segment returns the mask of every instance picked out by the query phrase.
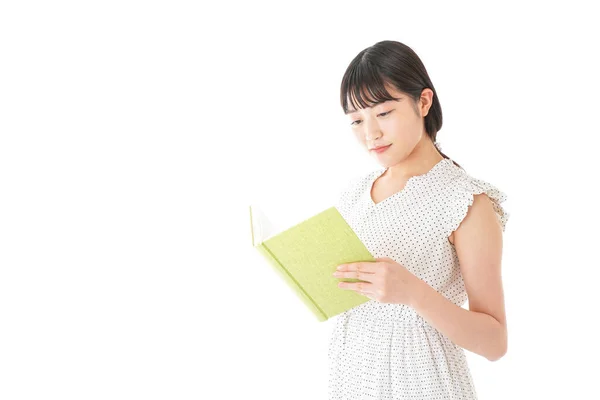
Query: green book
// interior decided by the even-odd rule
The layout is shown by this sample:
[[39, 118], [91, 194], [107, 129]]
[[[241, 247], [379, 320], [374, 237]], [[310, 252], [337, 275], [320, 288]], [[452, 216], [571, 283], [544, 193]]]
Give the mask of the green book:
[[363, 261], [375, 261], [375, 259], [335, 207], [331, 207], [298, 224], [278, 233], [274, 232], [270, 222], [258, 207], [250, 205], [250, 220], [252, 236], [252, 244], [273, 267], [278, 271], [280, 276], [315, 316], [321, 322], [363, 303], [368, 302], [369, 298], [353, 290], [338, 288], [338, 283], [342, 281], [351, 282], [359, 282], [354, 278], [339, 278], [332, 275], [340, 264]]

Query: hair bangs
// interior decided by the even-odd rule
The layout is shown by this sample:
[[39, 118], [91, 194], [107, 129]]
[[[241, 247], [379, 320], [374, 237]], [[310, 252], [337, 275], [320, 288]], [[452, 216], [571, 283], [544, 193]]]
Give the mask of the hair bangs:
[[351, 71], [349, 71], [348, 78], [342, 85], [342, 106], [345, 114], [353, 112], [359, 109], [370, 107], [387, 101], [400, 99], [392, 96], [385, 87], [386, 83], [391, 84], [382, 79], [381, 75], [373, 66], [366, 63], [357, 63]]

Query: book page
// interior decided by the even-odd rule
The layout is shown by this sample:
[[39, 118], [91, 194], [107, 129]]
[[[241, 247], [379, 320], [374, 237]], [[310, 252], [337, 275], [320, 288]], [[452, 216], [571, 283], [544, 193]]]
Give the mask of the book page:
[[250, 206], [251, 212], [251, 223], [253, 231], [254, 239], [254, 245], [257, 245], [268, 239], [273, 236], [277, 233], [276, 229], [271, 222], [266, 216], [260, 207], [255, 204]]

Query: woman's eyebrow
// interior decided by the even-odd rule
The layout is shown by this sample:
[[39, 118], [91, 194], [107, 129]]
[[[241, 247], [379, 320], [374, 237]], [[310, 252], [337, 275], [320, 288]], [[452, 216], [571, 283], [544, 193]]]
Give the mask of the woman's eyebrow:
[[[383, 103], [384, 103], [390, 100], [384, 100], [386, 101], [382, 101], [374, 103], [371, 107], [367, 107], [367, 108], [371, 108]], [[357, 110], [349, 110], [345, 112], [345, 115], [351, 114], [355, 112], [357, 112]]]

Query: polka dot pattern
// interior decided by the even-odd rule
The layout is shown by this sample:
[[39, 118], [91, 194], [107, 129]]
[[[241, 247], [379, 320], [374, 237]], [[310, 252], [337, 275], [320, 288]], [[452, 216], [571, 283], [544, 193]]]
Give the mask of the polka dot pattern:
[[[350, 181], [340, 194], [336, 207], [374, 257], [390, 257], [456, 304], [462, 306], [468, 300], [456, 252], [448, 237], [459, 226], [473, 203], [473, 195], [484, 193], [491, 199], [503, 231], [509, 215], [500, 204], [507, 199], [506, 195], [488, 182], [474, 178], [448, 158], [444, 158], [425, 174], [411, 177], [402, 189], [376, 204], [371, 198], [371, 189], [376, 179], [387, 170], [382, 168]], [[430, 325], [411, 307], [401, 304], [380, 303], [376, 300], [370, 300], [334, 317], [334, 324], [329, 344], [329, 399], [478, 399], [463, 349]]]

